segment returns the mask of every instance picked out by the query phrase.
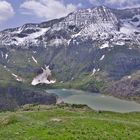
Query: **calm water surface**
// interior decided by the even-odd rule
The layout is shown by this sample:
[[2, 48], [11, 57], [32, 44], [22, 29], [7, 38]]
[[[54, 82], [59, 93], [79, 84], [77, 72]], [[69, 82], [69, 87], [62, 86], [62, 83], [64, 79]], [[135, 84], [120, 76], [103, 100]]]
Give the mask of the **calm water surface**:
[[109, 111], [120, 112], [125, 112], [140, 111], [140, 104], [132, 101], [127, 101], [118, 99], [114, 97], [104, 95], [100, 94], [99, 94], [88, 92], [78, 90], [60, 89], [50, 89], [52, 90], [47, 90], [47, 92], [52, 93], [53, 93], [58, 96], [66, 103], [81, 104], [85, 104], [92, 108], [92, 109], [99, 110]]

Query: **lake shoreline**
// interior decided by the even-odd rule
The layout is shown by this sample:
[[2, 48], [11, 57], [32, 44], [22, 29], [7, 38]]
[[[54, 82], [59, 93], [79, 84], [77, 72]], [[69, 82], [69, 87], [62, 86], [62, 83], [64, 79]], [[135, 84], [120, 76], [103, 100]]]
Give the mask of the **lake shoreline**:
[[85, 104], [92, 108], [92, 109], [97, 110], [105, 111], [122, 112], [140, 112], [140, 104], [134, 101], [130, 101], [121, 99], [108, 95], [98, 93], [94, 93], [81, 90], [69, 89], [47, 89], [46, 91], [50, 93], [52, 93], [56, 95], [62, 99], [63, 99], [65, 103], [78, 104]]

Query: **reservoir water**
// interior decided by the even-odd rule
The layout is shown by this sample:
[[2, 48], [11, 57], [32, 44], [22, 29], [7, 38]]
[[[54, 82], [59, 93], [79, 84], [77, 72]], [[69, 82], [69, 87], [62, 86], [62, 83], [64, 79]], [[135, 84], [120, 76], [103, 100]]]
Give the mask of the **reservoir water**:
[[129, 101], [123, 100], [110, 96], [100, 94], [89, 92], [82, 91], [78, 90], [64, 89], [49, 89], [51, 90], [47, 90], [47, 92], [52, 93], [56, 95], [60, 98], [66, 103], [79, 104], [85, 104], [92, 108], [92, 109], [97, 110], [109, 111], [120, 112], [127, 112], [140, 111], [140, 104], [133, 101]]

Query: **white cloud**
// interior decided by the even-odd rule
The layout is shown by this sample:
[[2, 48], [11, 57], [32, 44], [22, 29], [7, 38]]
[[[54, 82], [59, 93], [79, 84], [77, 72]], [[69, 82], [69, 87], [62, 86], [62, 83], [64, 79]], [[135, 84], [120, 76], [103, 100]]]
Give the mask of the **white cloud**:
[[100, 5], [101, 4], [99, 0], [88, 0], [91, 4], [96, 5]]
[[125, 7], [123, 8], [128, 7], [138, 7], [140, 4], [140, 0], [87, 0], [94, 5], [103, 5], [103, 4], [107, 6], [112, 6], [120, 8]]
[[13, 17], [15, 13], [13, 8], [11, 4], [9, 2], [5, 1], [1, 0], [3, 1], [0, 1], [0, 23], [7, 20], [12, 17]]
[[139, 0], [106, 0], [105, 3], [108, 4], [112, 5], [116, 5], [120, 7], [134, 6], [139, 3]]
[[140, 4], [136, 4], [134, 5], [128, 5], [124, 7], [120, 7], [120, 9], [133, 8], [139, 8], [140, 6]]
[[76, 10], [77, 8], [78, 7], [82, 5], [76, 5], [78, 6], [71, 4], [63, 4], [65, 3], [61, 0], [27, 0], [21, 4], [20, 7], [23, 11], [22, 12], [24, 15], [26, 13], [30, 14], [35, 15], [40, 18], [50, 19], [59, 18], [65, 16], [70, 13]]

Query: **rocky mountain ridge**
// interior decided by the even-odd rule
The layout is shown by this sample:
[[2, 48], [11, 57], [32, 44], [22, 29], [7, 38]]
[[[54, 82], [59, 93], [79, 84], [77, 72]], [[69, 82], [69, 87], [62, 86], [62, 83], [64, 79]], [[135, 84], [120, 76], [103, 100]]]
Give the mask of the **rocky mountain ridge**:
[[[13, 45], [18, 46], [24, 46], [24, 48], [28, 48], [31, 44], [35, 46], [42, 45], [44, 47], [48, 45], [58, 45], [60, 44], [69, 45], [70, 42], [78, 37], [82, 38], [83, 37], [89, 37], [93, 39], [91, 40], [99, 40], [97, 39], [104, 40], [111, 39], [116, 43], [120, 44], [124, 44], [126, 40], [130, 40], [136, 42], [134, 43], [138, 43], [139, 41], [140, 27], [139, 29], [140, 23], [140, 15], [139, 17], [140, 12], [140, 8], [129, 10], [130, 9], [122, 10], [115, 10], [108, 8], [104, 6], [94, 8], [90, 9], [84, 9], [76, 11], [75, 12], [70, 14], [66, 17], [60, 19], [42, 23], [40, 24], [26, 24], [21, 27], [20, 27], [13, 29], [8, 29], [1, 32], [0, 33], [0, 44], [3, 45], [9, 46]], [[60, 36], [60, 35], [53, 37], [48, 38], [48, 34], [50, 35], [56, 32], [60, 32], [63, 31], [67, 35], [65, 36]], [[131, 15], [128, 18], [127, 15]], [[125, 12], [125, 17], [124, 15]]]

